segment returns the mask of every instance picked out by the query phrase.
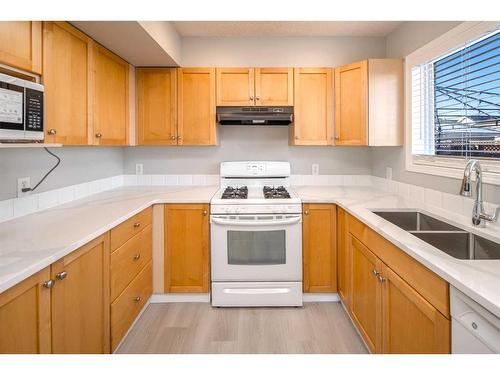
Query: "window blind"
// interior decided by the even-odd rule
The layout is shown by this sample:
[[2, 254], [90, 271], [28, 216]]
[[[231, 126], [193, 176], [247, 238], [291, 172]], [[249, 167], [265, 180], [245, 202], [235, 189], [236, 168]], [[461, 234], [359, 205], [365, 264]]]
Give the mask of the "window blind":
[[433, 155], [462, 157], [500, 158], [500, 33], [496, 31], [475, 41], [468, 43], [452, 53], [421, 65], [412, 67], [412, 153], [418, 155]]

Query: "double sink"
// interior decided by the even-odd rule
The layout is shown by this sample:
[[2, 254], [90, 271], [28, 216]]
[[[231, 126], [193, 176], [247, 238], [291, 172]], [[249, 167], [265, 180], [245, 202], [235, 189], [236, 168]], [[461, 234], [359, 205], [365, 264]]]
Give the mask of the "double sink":
[[377, 215], [426, 242], [454, 258], [467, 260], [490, 259], [500, 259], [500, 244], [494, 242], [464, 230], [432, 217], [417, 211], [372, 211]]

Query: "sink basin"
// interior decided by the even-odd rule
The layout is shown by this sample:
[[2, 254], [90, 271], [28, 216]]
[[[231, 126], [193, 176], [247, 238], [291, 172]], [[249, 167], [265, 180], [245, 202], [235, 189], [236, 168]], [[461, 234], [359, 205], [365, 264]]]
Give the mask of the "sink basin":
[[417, 211], [373, 211], [373, 213], [401, 228], [449, 255], [458, 259], [500, 259], [500, 244], [494, 242], [482, 237], [461, 229], [445, 222]]

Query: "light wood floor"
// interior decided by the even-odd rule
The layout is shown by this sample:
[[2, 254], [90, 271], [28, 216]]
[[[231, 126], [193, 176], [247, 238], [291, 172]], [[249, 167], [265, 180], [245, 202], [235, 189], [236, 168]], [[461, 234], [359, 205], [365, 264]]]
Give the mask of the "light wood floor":
[[213, 308], [207, 303], [184, 303], [150, 304], [119, 349], [118, 353], [368, 353], [340, 303], [305, 303], [303, 308]]

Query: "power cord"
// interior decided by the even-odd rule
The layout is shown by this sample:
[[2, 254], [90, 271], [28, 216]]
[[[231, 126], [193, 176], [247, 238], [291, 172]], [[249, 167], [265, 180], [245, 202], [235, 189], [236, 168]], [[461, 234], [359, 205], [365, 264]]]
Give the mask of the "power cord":
[[61, 160], [57, 155], [52, 152], [46, 147], [44, 147], [45, 151], [57, 159], [57, 163], [48, 171], [36, 185], [32, 188], [22, 188], [22, 192], [24, 193], [29, 191], [33, 191], [50, 175], [59, 165], [61, 161]]

